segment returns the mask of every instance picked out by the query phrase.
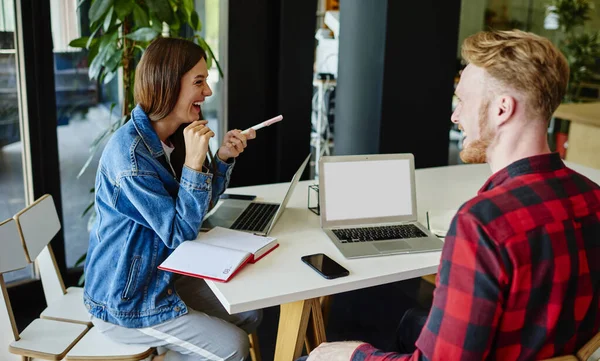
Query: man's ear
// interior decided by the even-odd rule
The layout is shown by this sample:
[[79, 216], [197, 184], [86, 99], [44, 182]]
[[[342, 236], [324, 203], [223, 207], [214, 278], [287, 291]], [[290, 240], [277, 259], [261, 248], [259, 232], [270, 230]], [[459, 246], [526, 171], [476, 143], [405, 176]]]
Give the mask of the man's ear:
[[516, 111], [517, 102], [515, 98], [511, 96], [507, 95], [501, 95], [496, 98], [494, 109], [494, 116], [496, 120], [496, 126], [499, 127], [505, 123], [512, 118]]

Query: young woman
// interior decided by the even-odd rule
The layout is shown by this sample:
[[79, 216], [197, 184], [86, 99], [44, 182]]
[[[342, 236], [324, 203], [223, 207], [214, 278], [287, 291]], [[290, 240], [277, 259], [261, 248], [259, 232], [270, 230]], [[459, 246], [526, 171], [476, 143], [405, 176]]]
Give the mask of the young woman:
[[209, 141], [214, 135], [201, 114], [201, 103], [213, 93], [206, 81], [207, 75], [206, 54], [198, 45], [182, 39], [160, 38], [149, 45], [137, 67], [134, 90], [137, 106], [132, 112], [130, 121], [116, 132], [106, 146], [101, 158], [96, 179], [96, 204], [97, 220], [91, 233], [85, 269], [85, 288], [84, 301], [98, 330], [118, 342], [151, 346], [168, 351], [153, 360], [243, 360], [248, 352], [248, 333], [253, 332], [261, 320], [260, 310], [230, 316], [203, 281], [159, 270], [157, 266], [183, 241], [196, 238], [205, 214], [227, 187], [235, 158], [245, 149], [248, 140], [255, 138], [255, 132], [245, 135], [238, 130], [229, 131], [214, 157], [209, 150]]

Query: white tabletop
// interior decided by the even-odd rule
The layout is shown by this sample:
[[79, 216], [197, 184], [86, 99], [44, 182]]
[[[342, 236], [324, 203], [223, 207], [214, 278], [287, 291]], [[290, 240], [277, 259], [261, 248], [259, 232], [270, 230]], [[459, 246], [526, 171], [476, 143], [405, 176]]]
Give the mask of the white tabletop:
[[[342, 255], [320, 228], [319, 217], [307, 209], [308, 186], [316, 181], [302, 181], [297, 186], [287, 208], [270, 235], [277, 238], [281, 246], [255, 264], [248, 265], [227, 283], [206, 281], [229, 313], [235, 313], [262, 308], [399, 281], [435, 273], [439, 264], [440, 252], [394, 255], [349, 260]], [[430, 211], [456, 209], [466, 201], [473, 197], [491, 174], [489, 165], [462, 165], [416, 170], [417, 198], [417, 208], [420, 221], [425, 224], [425, 212]], [[349, 270], [349, 276], [331, 280], [326, 280], [302, 262], [300, 256], [323, 252]], [[255, 194], [263, 201], [281, 201], [288, 183], [228, 189], [228, 193]], [[573, 168], [600, 184], [600, 170], [569, 164]]]

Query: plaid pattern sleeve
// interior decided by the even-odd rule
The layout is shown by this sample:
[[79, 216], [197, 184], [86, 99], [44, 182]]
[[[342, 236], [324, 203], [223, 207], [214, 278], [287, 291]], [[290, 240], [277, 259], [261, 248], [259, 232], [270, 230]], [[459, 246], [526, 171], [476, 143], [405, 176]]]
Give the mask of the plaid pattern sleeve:
[[437, 279], [437, 286], [434, 292], [433, 305], [426, 324], [417, 343], [418, 350], [413, 355], [402, 355], [381, 352], [368, 345], [362, 345], [355, 353], [351, 361], [424, 360], [482, 360], [488, 355], [502, 309], [503, 289], [506, 279], [504, 268], [499, 261], [499, 252], [475, 220], [468, 215], [455, 217], [446, 237]]
[[351, 361], [417, 360], [534, 360], [574, 353], [600, 330], [600, 261], [600, 191], [600, 187], [588, 179], [566, 167], [558, 155], [554, 153], [519, 160], [493, 175], [474, 198], [463, 205], [453, 220], [446, 238], [436, 281], [432, 309], [416, 344], [416, 352], [411, 355], [386, 354], [364, 343], [355, 352]]

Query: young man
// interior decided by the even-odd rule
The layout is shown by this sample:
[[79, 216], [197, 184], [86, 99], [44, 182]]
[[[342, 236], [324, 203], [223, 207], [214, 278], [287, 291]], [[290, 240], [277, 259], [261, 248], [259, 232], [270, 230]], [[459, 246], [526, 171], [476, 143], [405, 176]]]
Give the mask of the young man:
[[442, 252], [432, 307], [413, 354], [405, 355], [381, 352], [366, 343], [354, 342], [323, 344], [310, 354], [308, 361], [457, 360], [533, 360], [574, 353], [600, 329], [600, 187], [583, 176], [567, 168], [556, 153], [551, 153], [547, 141], [547, 123], [564, 96], [569, 75], [568, 65], [564, 57], [550, 41], [530, 33], [511, 31], [507, 32], [482, 32], [467, 38], [462, 47], [463, 58], [468, 62], [456, 91], [459, 103], [451, 118], [464, 132], [462, 159], [466, 162], [490, 164], [493, 174], [474, 198], [463, 205], [453, 220]]

